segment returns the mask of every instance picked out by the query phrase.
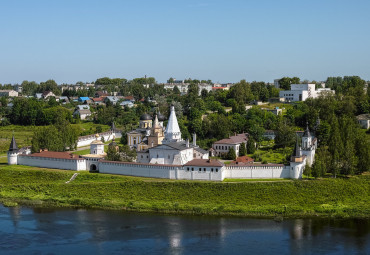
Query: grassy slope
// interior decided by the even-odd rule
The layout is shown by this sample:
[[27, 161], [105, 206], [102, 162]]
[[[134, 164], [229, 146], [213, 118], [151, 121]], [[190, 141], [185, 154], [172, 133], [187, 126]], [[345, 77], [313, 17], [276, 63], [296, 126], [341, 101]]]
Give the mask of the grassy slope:
[[328, 179], [309, 181], [255, 182], [218, 183], [190, 181], [179, 181], [85, 173], [81, 173], [71, 184], [64, 184], [75, 172], [59, 170], [42, 170], [38, 168], [21, 166], [9, 166], [2, 164], [0, 168], [0, 200], [4, 202], [19, 202], [33, 205], [58, 206], [73, 206], [91, 208], [120, 209], [143, 211], [154, 211], [184, 213], [228, 215], [255, 216], [311, 216], [318, 215], [322, 216], [353, 217], [370, 217], [370, 176], [355, 177], [348, 179]]
[[[28, 126], [12, 125], [0, 127], [0, 153], [3, 153], [7, 151], [9, 147], [12, 136], [14, 130], [14, 135], [16, 139], [17, 145], [20, 147], [26, 146], [30, 146], [34, 130], [38, 127], [34, 126]], [[108, 131], [111, 127], [107, 125], [95, 124], [91, 122], [84, 122], [86, 123], [74, 124], [72, 125], [80, 127], [81, 132], [86, 131], [90, 133], [90, 134], [94, 134], [97, 126], [102, 127], [102, 131]]]

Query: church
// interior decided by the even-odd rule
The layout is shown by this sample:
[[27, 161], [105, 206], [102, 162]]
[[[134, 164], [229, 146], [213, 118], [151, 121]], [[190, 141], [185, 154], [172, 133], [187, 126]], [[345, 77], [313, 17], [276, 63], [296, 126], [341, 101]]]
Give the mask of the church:
[[208, 159], [209, 155], [208, 151], [203, 150], [196, 145], [196, 134], [193, 134], [193, 141], [191, 144], [188, 140], [184, 141], [181, 136], [181, 131], [179, 127], [175, 111], [174, 106], [171, 106], [170, 115], [166, 129], [163, 131], [162, 127], [159, 123], [157, 115], [155, 113], [153, 124], [152, 124], [150, 133], [147, 137], [148, 143], [137, 152], [137, 162], [140, 163], [159, 164], [174, 165], [184, 165], [194, 159]]

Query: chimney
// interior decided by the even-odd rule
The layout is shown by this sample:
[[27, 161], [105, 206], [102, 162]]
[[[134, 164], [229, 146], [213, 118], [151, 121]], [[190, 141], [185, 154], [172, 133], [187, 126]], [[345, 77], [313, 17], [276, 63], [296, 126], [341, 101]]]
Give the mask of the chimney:
[[189, 139], [187, 139], [186, 142], [186, 147], [189, 148]]
[[196, 147], [196, 133], [193, 133], [193, 146]]

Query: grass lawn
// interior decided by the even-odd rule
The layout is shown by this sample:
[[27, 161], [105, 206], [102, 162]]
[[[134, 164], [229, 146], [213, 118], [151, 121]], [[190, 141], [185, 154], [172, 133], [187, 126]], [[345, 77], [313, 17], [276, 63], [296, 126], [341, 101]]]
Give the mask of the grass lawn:
[[80, 172], [76, 179], [67, 185], [66, 183], [76, 171], [44, 169], [24, 166], [11, 166], [0, 163], [0, 202], [10, 206], [15, 206], [19, 203], [33, 206], [56, 207], [100, 208], [105, 209], [160, 212], [164, 213], [210, 215], [230, 215], [264, 217], [307, 217], [318, 216], [341, 217], [370, 217], [370, 176], [366, 175], [347, 179], [333, 178], [301, 181], [293, 180], [235, 180], [235, 182], [220, 182], [186, 181], [133, 177], [85, 172]]
[[37, 127], [33, 126], [24, 126], [14, 125], [10, 125], [8, 126], [4, 126], [0, 127], [0, 153], [2, 153], [6, 152], [9, 148], [9, 147], [14, 130], [14, 135], [16, 139], [18, 147], [28, 146], [31, 145], [32, 136], [34, 131]]
[[[9, 148], [10, 142], [14, 131], [14, 136], [15, 136], [18, 147], [30, 146], [33, 135], [34, 130], [38, 128], [37, 126], [28, 126], [12, 125], [4, 126], [0, 127], [0, 153], [6, 152]], [[84, 122], [86, 123], [74, 124], [74, 126], [78, 126], [83, 134], [96, 134], [96, 127], [101, 127], [103, 132], [108, 131], [111, 127], [107, 125], [95, 124], [91, 122]]]

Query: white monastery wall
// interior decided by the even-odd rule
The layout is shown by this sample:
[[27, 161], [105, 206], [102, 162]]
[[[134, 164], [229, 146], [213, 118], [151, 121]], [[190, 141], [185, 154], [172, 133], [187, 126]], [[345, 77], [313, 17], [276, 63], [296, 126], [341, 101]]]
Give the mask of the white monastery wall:
[[69, 170], [74, 170], [78, 171], [82, 170], [86, 170], [86, 163], [85, 159], [62, 159], [54, 158], [38, 157], [22, 155], [18, 155], [18, 165], [23, 165], [39, 167], [44, 168], [51, 168]]
[[226, 166], [228, 167], [224, 167], [224, 178], [245, 179], [251, 179], [255, 178], [259, 179], [270, 178], [290, 178], [290, 174], [289, 167], [283, 166]]
[[[85, 136], [79, 137], [77, 144], [77, 147], [89, 146], [91, 143], [92, 142], [96, 140], [96, 139], [95, 135], [88, 135], [90, 136]], [[114, 133], [110, 131], [109, 132], [99, 133], [99, 137], [98, 140], [102, 140], [101, 139], [103, 136], [105, 141], [109, 141], [113, 139], [113, 135], [116, 138], [121, 138], [122, 134], [120, 132], [116, 132]]]

